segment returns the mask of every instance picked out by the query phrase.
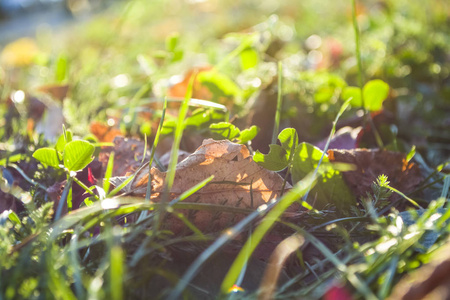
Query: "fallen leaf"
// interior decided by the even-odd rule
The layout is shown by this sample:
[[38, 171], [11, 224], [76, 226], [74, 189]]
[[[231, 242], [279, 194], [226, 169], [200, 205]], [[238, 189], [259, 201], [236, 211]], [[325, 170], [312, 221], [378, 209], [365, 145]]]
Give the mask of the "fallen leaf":
[[[351, 150], [329, 150], [327, 153], [331, 162], [340, 162], [353, 164], [358, 168], [354, 171], [344, 172], [343, 176], [346, 182], [357, 198], [363, 196], [372, 191], [371, 186], [378, 176], [383, 174], [388, 176], [391, 186], [406, 194], [412, 192], [422, 180], [419, 167], [415, 164], [406, 160], [406, 155], [402, 153], [383, 150], [357, 149]], [[391, 198], [396, 196], [394, 193]]]
[[57, 100], [62, 101], [66, 98], [67, 95], [69, 90], [69, 86], [67, 85], [54, 84], [52, 85], [47, 85], [41, 86], [37, 88], [37, 91], [40, 92], [50, 95], [53, 99]]
[[[159, 158], [159, 161], [164, 168], [167, 169], [169, 165], [170, 161], [171, 152], [169, 151], [168, 151]], [[181, 150], [179, 150], [178, 155], [178, 162], [180, 162], [188, 157], [191, 153]]]
[[109, 126], [109, 125], [98, 122], [92, 122], [90, 126], [90, 132], [95, 135], [97, 139], [101, 142], [113, 142], [116, 137], [122, 136], [122, 135], [121, 131], [117, 128], [113, 126]]
[[430, 262], [404, 277], [393, 289], [391, 296], [387, 299], [406, 299], [410, 300], [429, 299], [449, 299], [450, 293], [450, 243], [448, 243], [434, 253]]
[[145, 147], [145, 143], [139, 140], [131, 138], [126, 138], [119, 136], [114, 139], [114, 147], [107, 147], [103, 148], [99, 155], [99, 160], [102, 164], [105, 170], [108, 163], [109, 157], [111, 152], [115, 152], [115, 155], [113, 171], [113, 176], [124, 176], [131, 173], [135, 172], [142, 164], [142, 159], [144, 154], [149, 155], [149, 151]]
[[200, 67], [194, 68], [188, 71], [185, 75], [182, 80], [177, 82], [171, 86], [167, 93], [167, 97], [184, 98], [190, 81], [192, 76], [195, 76], [193, 88], [192, 93], [192, 98], [207, 100], [212, 99], [212, 94], [207, 87], [203, 86], [198, 79], [199, 73], [204, 72], [211, 70], [211, 67], [207, 66], [208, 67]]
[[[195, 152], [177, 165], [174, 183], [170, 193], [170, 198], [172, 199], [214, 174], [214, 180], [190, 197], [190, 201], [243, 208], [254, 209], [279, 196], [282, 190], [283, 180], [277, 173], [267, 170], [255, 163], [246, 146], [233, 143], [226, 140], [216, 141], [208, 138]], [[190, 219], [200, 230], [223, 229], [233, 221], [233, 217], [225, 213], [218, 214], [205, 211], [196, 211]], [[151, 171], [152, 201], [158, 202], [164, 189], [166, 174], [153, 167]], [[134, 194], [145, 195], [148, 179], [148, 170], [143, 170], [137, 174], [131, 189]], [[290, 184], [286, 184], [286, 188], [290, 188]]]

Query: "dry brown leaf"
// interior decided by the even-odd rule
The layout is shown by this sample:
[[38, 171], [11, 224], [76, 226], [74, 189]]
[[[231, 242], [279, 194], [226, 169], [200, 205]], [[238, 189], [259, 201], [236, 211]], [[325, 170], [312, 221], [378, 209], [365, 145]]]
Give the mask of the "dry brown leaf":
[[447, 242], [447, 244], [438, 250], [434, 254], [430, 262], [404, 277], [394, 288], [389, 300], [400, 299], [409, 300], [432, 299], [450, 299], [450, 243]]
[[[267, 170], [255, 163], [246, 146], [233, 143], [227, 140], [217, 141], [208, 138], [195, 152], [177, 165], [175, 178], [170, 197], [173, 199], [210, 176], [214, 175], [213, 181], [192, 196], [186, 201], [201, 203], [205, 203], [243, 208], [256, 208], [279, 196], [281, 192], [283, 180], [277, 173]], [[191, 221], [201, 229], [225, 228], [234, 218], [224, 213], [219, 216], [206, 211], [199, 211], [192, 216]], [[153, 167], [151, 171], [152, 201], [158, 202], [164, 189], [166, 173], [160, 171]], [[131, 189], [134, 194], [145, 195], [148, 179], [148, 172], [144, 170], [137, 174], [137, 176]], [[292, 187], [287, 183], [287, 188]]]
[[354, 164], [358, 169], [354, 171], [344, 172], [343, 176], [346, 182], [357, 198], [365, 196], [367, 192], [371, 192], [371, 186], [378, 176], [383, 174], [388, 176], [391, 186], [406, 194], [412, 192], [422, 180], [419, 167], [414, 163], [406, 161], [406, 155], [402, 153], [383, 150], [356, 149], [350, 150], [328, 150], [328, 155], [331, 162], [340, 162]]
[[144, 153], [148, 156], [150, 154], [148, 150], [149, 149], [145, 149], [145, 143], [139, 140], [131, 138], [126, 138], [119, 136], [114, 139], [114, 147], [106, 147], [100, 152], [99, 156], [99, 160], [102, 164], [104, 169], [106, 169], [111, 152], [115, 152], [115, 156], [113, 170], [113, 176], [124, 176], [131, 173], [135, 172], [142, 164], [142, 160]]
[[68, 93], [69, 89], [69, 85], [54, 84], [52, 85], [46, 85], [38, 87], [37, 90], [38, 91], [49, 95], [55, 100], [63, 101], [66, 97]]

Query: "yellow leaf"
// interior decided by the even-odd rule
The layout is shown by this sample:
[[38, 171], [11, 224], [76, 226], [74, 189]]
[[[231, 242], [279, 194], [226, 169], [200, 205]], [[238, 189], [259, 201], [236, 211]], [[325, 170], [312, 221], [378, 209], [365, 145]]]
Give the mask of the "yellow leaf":
[[39, 50], [36, 44], [33, 39], [27, 38], [22, 38], [6, 45], [3, 50], [0, 56], [0, 61], [2, 65], [9, 67], [21, 67], [29, 65], [32, 63]]

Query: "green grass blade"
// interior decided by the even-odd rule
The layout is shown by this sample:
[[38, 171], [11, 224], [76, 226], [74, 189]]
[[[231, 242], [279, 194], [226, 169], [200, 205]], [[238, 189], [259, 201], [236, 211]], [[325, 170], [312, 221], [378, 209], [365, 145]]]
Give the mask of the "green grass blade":
[[[191, 98], [193, 89], [194, 81], [196, 77], [195, 73], [190, 79], [184, 100], [181, 105], [174, 135], [174, 139], [172, 147], [168, 170], [166, 174], [166, 180], [165, 189], [161, 198], [161, 206], [164, 207], [166, 203], [170, 193], [171, 188], [172, 188], [175, 176], [178, 157], [179, 148], [184, 129], [184, 121], [188, 112], [189, 102]], [[161, 210], [159, 214], [156, 214], [155, 219], [155, 231], [159, 228], [160, 224], [161, 216], [164, 210]]]
[[357, 62], [358, 70], [358, 84], [360, 89], [361, 97], [362, 107], [366, 113], [364, 98], [362, 92], [363, 90], [363, 82], [364, 84], [363, 75], [362, 60], [361, 56], [360, 41], [360, 33], [356, 15], [356, 0], [352, 0], [352, 21], [355, 37], [355, 49]]
[[305, 239], [312, 243], [336, 268], [336, 269], [344, 274], [347, 278], [350, 283], [363, 295], [364, 295], [364, 299], [374, 300], [378, 299], [372, 292], [365, 282], [360, 279], [354, 271], [350, 271], [347, 267], [345, 263], [341, 260], [333, 253], [319, 240], [314, 236], [299, 226], [295, 226], [291, 225], [291, 227], [295, 227], [298, 232], [303, 235]]
[[180, 296], [189, 283], [199, 271], [203, 264], [217, 251], [228, 242], [234, 238], [240, 233], [252, 222], [261, 215], [275, 206], [276, 202], [273, 202], [268, 204], [266, 209], [258, 209], [253, 211], [246, 217], [239, 222], [233, 227], [227, 230], [217, 239], [204, 251], [203, 251], [191, 265], [169, 295], [167, 299], [170, 300], [177, 300]]
[[[162, 114], [158, 127], [153, 143], [151, 151], [150, 158], [148, 164], [148, 172], [149, 176], [148, 177], [149, 179], [147, 183], [147, 187], [146, 192], [145, 201], [149, 202], [150, 201], [151, 193], [151, 178], [150, 174], [153, 161], [155, 157], [156, 148], [159, 142], [160, 137], [163, 126], [164, 121], [167, 107], [167, 96], [164, 100], [163, 111], [162, 109]], [[138, 222], [140, 221], [147, 216], [147, 212], [143, 211], [139, 217]]]
[[112, 190], [108, 195], [107, 193], [107, 197], [112, 197], [114, 196], [130, 183], [135, 177], [135, 174], [134, 174], [129, 177], [123, 182], [118, 186]]
[[253, 253], [253, 252], [264, 236], [289, 206], [305, 195], [308, 190], [315, 184], [317, 175], [309, 175], [305, 178], [297, 183], [290, 191], [281, 198], [277, 204], [264, 218], [259, 226], [255, 230], [251, 238], [247, 241], [235, 260], [222, 283], [221, 288], [221, 293], [226, 294], [235, 283], [239, 275], [240, 271], [246, 263], [248, 259], [248, 255]]
[[242, 42], [239, 46], [232, 51], [215, 66], [215, 69], [219, 70], [221, 69], [228, 64], [243, 51], [249, 47], [253, 44], [257, 36], [253, 35], [248, 37], [244, 40]]
[[123, 299], [123, 290], [124, 268], [124, 261], [125, 259], [123, 250], [120, 246], [116, 245], [111, 248], [110, 255], [110, 289], [111, 295], [113, 300], [119, 300]]
[[108, 162], [107, 167], [104, 178], [103, 185], [103, 189], [106, 195], [107, 194], [108, 194], [110, 186], [110, 179], [112, 175], [113, 169], [115, 152], [111, 152]]
[[[167, 102], [168, 104], [167, 98], [165, 98], [163, 107], [162, 114], [158, 127], [154, 140], [151, 152], [150, 159], [148, 164], [149, 168], [149, 176], [150, 172], [156, 150], [157, 145], [158, 145], [162, 130], [166, 112], [167, 106]], [[147, 185], [146, 198], [145, 196], [146, 201], [150, 201], [151, 187], [151, 183], [150, 176]]]
[[59, 220], [61, 216], [63, 207], [66, 202], [67, 204], [67, 201], [72, 184], [74, 178], [69, 176], [60, 199], [58, 205], [55, 216], [55, 221]]
[[211, 175], [211, 176], [202, 181], [194, 186], [188, 190], [184, 192], [177, 198], [173, 200], [169, 203], [169, 206], [171, 206], [179, 202], [184, 200], [195, 193], [205, 186], [214, 179], [214, 175]]
[[[332, 128], [329, 135], [325, 146], [322, 153], [321, 158], [320, 158], [314, 171], [314, 176], [316, 176], [321, 165], [324, 157], [327, 151], [332, 138], [334, 135], [336, 131], [336, 126], [339, 119], [348, 107], [350, 105], [351, 99], [351, 97], [344, 102], [339, 111], [334, 121], [333, 120]], [[307, 199], [309, 194], [310, 190], [308, 190], [305, 195], [304, 199]]]

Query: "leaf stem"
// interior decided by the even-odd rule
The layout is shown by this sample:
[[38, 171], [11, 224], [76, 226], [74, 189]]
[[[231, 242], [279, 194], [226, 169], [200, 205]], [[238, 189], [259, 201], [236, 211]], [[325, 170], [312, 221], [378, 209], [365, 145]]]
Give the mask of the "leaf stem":
[[369, 123], [372, 128], [375, 138], [377, 144], [379, 148], [383, 148], [384, 146], [380, 135], [377, 130], [371, 117], [365, 105], [364, 93], [363, 92], [364, 79], [364, 75], [362, 63], [362, 59], [360, 45], [360, 33], [356, 15], [356, 0], [352, 0], [352, 17], [353, 25], [355, 36], [355, 47], [356, 55], [358, 70], [358, 83], [360, 90], [361, 103], [364, 114], [364, 123]]
[[358, 70], [358, 84], [360, 88], [362, 107], [366, 115], [367, 115], [367, 111], [365, 107], [365, 104], [363, 92], [362, 93], [363, 87], [363, 73], [362, 62], [360, 46], [360, 33], [357, 21], [356, 14], [356, 0], [352, 0], [352, 17], [353, 25], [355, 36], [355, 47], [356, 55]]
[[278, 88], [277, 103], [277, 107], [275, 117], [274, 127], [273, 131], [271, 144], [276, 144], [277, 138], [279, 131], [280, 120], [281, 116], [282, 100], [282, 64], [280, 60], [278, 63]]

